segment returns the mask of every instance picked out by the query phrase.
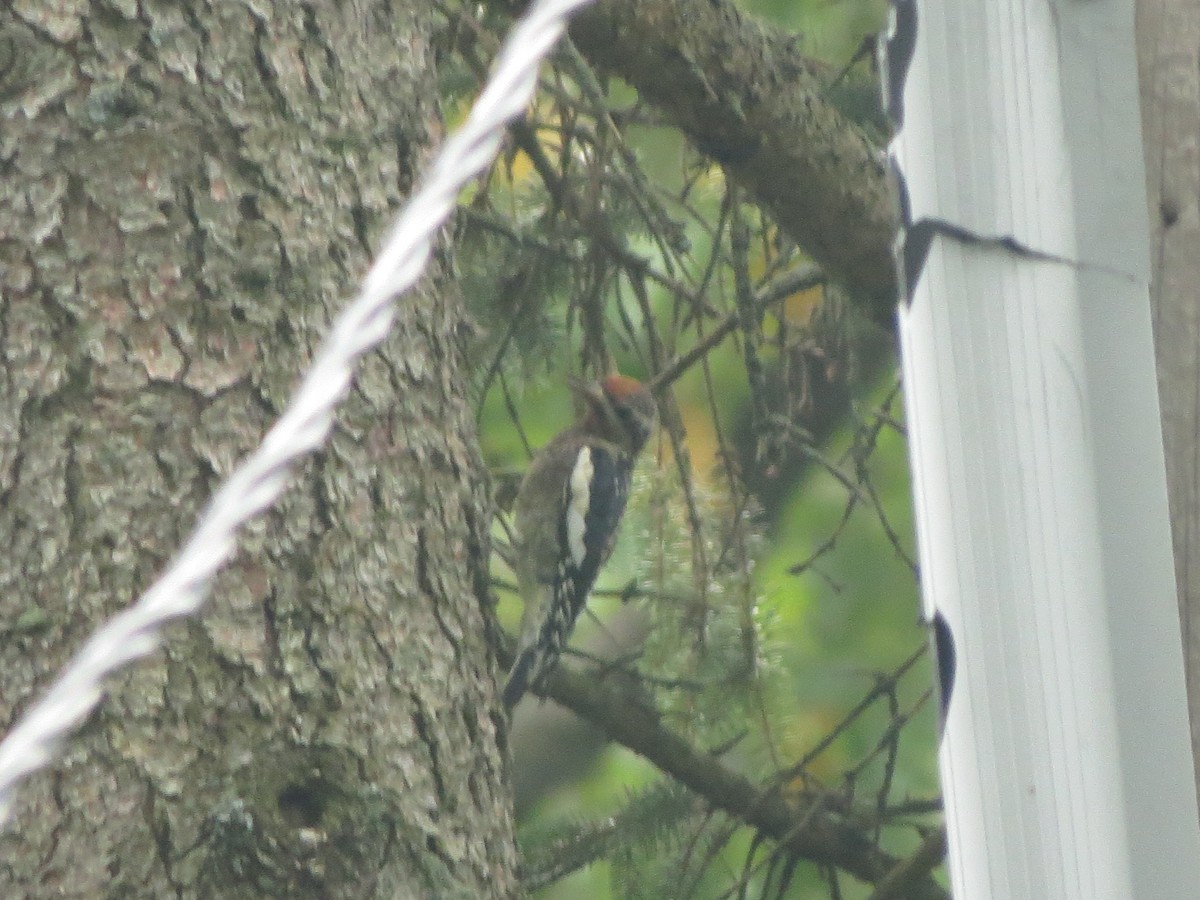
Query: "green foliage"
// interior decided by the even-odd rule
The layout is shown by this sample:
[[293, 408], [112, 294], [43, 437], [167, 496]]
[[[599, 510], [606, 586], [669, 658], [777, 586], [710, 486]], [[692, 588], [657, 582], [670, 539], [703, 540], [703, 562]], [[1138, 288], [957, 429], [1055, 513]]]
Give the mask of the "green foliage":
[[617, 814], [595, 821], [528, 828], [521, 836], [524, 860], [523, 883], [527, 890], [535, 890], [555, 882], [573, 872], [602, 860], [633, 853], [655, 858], [673, 849], [681, 820], [696, 816], [702, 808], [693, 794], [674, 782], [662, 780], [643, 791], [630, 794]]
[[[662, 393], [663, 428], [641, 464], [618, 550], [601, 577], [565, 664], [634, 684], [671, 729], [759, 787], [783, 795], [797, 809], [837, 814], [885, 851], [900, 857], [914, 849], [923, 829], [936, 827], [935, 716], [917, 597], [905, 440], [889, 337], [855, 319], [819, 275], [807, 281], [808, 262], [731, 184], [620, 83], [604, 82], [567, 48], [543, 80], [544, 94], [485, 183], [463, 199], [458, 218], [461, 282], [481, 332], [473, 347], [482, 443], [498, 480], [511, 483], [538, 447], [572, 417], [564, 376], [619, 370], [645, 379], [670, 372]], [[862, 884], [801, 859], [619, 747], [598, 748], [590, 776], [525, 799], [521, 836], [526, 883], [542, 897], [866, 896]], [[879, 19], [882, 3], [776, 4], [797, 30], [817, 26], [833, 74]], [[521, 609], [508, 570], [496, 561], [501, 626], [515, 632]], [[548, 712], [527, 699], [536, 720]]]

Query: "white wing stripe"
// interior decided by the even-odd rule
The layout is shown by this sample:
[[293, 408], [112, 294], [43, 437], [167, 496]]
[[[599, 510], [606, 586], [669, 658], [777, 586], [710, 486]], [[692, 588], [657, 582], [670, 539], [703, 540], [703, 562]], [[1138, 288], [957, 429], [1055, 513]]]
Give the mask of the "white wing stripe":
[[569, 481], [569, 491], [565, 512], [568, 550], [576, 567], [582, 566], [587, 551], [586, 540], [586, 516], [590, 503], [590, 493], [594, 472], [591, 450], [586, 446], [581, 449]]

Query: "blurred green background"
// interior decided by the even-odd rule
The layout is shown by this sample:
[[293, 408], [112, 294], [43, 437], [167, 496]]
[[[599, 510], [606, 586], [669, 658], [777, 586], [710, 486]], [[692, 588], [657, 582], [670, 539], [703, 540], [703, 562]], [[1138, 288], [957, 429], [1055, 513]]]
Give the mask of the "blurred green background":
[[[899, 857], [915, 850], [923, 830], [937, 827], [936, 719], [932, 667], [924, 657], [843, 728], [846, 715], [927, 642], [920, 616], [903, 416], [891, 336], [826, 310], [837, 306], [835, 290], [819, 285], [772, 304], [756, 336], [731, 335], [684, 372], [669, 390], [667, 423], [643, 459], [617, 553], [604, 572], [573, 643], [605, 656], [640, 651], [624, 661], [647, 678], [647, 689], [671, 726], [755, 781], [809, 798], [821, 796]], [[610, 81], [605, 94], [627, 144], [625, 180], [645, 179], [644, 194], [676, 231], [654, 231], [635, 198], [605, 194], [604, 212], [632, 252], [705, 298], [691, 311], [664, 284], [610, 269], [590, 281], [579, 270], [601, 269], [587, 235], [547, 232], [558, 213], [527, 154], [515, 148], [462, 204], [469, 239], [460, 262], [467, 297], [480, 328], [477, 378], [481, 437], [502, 505], [534, 449], [570, 421], [573, 413], [563, 377], [587, 367], [599, 309], [607, 353], [624, 373], [644, 378], [703, 338], [706, 328], [736, 307], [737, 254], [728, 242], [735, 206], [752, 238], [745, 266], [757, 288], [806, 261], [746, 205], [732, 203], [721, 170], [690, 150], [677, 132], [639, 115], [632, 90]], [[529, 697], [517, 717], [513, 745], [522, 849], [531, 868], [554, 858], [555, 848], [628, 825], [629, 840], [612, 837], [597, 860], [536, 892], [543, 898], [717, 897], [866, 897], [863, 885], [782, 860], [736, 822], [696, 805], [663, 799], [663, 776], [646, 761], [588, 731], [552, 720], [559, 713]], [[741, 4], [747, 13], [794, 33], [807, 53], [840, 72], [885, 23], [884, 2], [764, 0]], [[494, 563], [501, 625], [515, 634], [521, 610], [505, 565]], [[565, 143], [554, 136], [563, 111], [549, 99], [532, 119], [551, 154]], [[816, 428], [805, 424], [804, 411], [824, 404], [837, 409], [837, 419]], [[875, 84], [869, 58], [844, 83]], [[564, 775], [537, 776], [572, 754], [579, 762]], [[547, 83], [572, 96], [571, 83], [548, 76]]]

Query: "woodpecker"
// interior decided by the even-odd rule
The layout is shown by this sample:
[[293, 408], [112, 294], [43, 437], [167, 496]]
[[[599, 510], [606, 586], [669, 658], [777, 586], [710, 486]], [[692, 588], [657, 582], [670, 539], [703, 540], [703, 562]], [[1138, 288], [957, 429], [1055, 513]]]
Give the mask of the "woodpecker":
[[528, 688], [537, 686], [557, 662], [602, 567], [610, 557], [627, 500], [634, 462], [657, 425], [657, 408], [649, 389], [633, 378], [613, 374], [595, 383], [572, 382], [571, 386], [586, 406], [583, 419], [560, 433], [535, 455], [517, 493], [514, 508], [515, 571], [525, 606], [515, 660], [503, 690], [504, 705], [511, 711]]

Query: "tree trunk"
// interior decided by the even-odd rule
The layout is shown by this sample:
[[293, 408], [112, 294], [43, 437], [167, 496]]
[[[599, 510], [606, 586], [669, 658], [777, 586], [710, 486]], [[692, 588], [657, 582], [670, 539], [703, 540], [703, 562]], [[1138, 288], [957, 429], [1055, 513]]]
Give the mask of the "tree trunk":
[[1137, 0], [1137, 35], [1152, 239], [1153, 280], [1151, 289], [1176, 570], [1183, 630], [1194, 756], [1200, 745], [1200, 627], [1200, 564], [1200, 353], [1200, 144], [1200, 7], [1192, 0]]
[[[277, 416], [331, 318], [353, 289], [426, 148], [440, 132], [430, 40], [432, 5], [379, 2], [268, 4], [16, 1], [0, 14], [0, 717], [9, 726], [99, 622], [137, 598], [178, 546], [210, 493]], [[277, 509], [249, 529], [234, 565], [217, 580], [202, 618], [171, 629], [162, 652], [113, 681], [105, 701], [50, 769], [27, 784], [0, 842], [0, 896], [501, 897], [516, 892], [510, 804], [504, 773], [487, 600], [488, 501], [464, 379], [462, 307], [444, 272], [404, 299], [392, 336], [363, 365], [327, 449], [302, 469]]]

